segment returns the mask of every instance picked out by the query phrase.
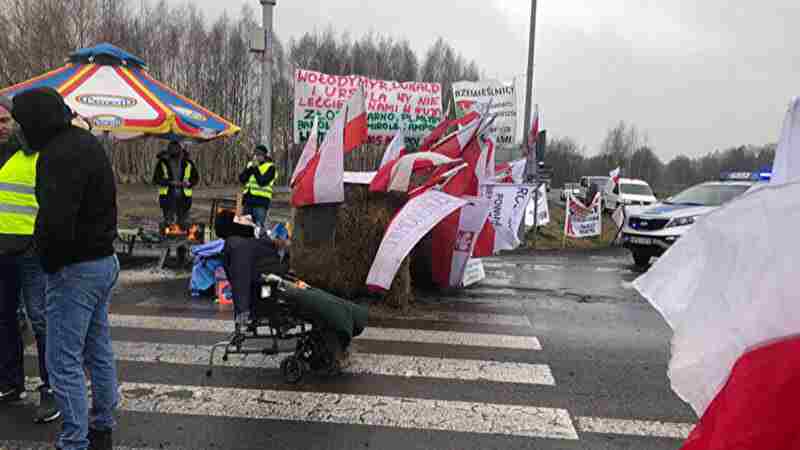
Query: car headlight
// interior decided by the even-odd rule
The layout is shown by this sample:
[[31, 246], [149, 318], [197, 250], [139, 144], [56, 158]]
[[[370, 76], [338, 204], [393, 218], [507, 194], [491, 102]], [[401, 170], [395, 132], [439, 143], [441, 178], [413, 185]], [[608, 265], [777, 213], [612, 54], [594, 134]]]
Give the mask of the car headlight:
[[667, 225], [666, 228], [673, 227], [686, 226], [694, 224], [696, 217], [692, 216], [687, 217], [673, 218]]

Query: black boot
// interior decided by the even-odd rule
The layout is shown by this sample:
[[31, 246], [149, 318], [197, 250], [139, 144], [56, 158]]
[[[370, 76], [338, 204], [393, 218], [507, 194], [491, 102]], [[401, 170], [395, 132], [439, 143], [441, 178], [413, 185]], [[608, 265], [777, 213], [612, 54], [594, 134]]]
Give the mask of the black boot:
[[113, 450], [112, 431], [110, 430], [97, 430], [90, 428], [88, 436], [89, 441], [89, 445], [88, 450]]

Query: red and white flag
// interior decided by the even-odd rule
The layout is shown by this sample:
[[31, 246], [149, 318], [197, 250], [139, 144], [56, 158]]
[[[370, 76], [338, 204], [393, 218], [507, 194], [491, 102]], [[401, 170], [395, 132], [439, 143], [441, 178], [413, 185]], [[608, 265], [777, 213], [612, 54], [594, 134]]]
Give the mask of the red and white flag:
[[494, 182], [520, 184], [523, 182], [524, 172], [526, 164], [526, 159], [522, 159], [516, 161], [504, 163], [496, 166], [495, 171]]
[[305, 170], [310, 162], [316, 154], [318, 149], [318, 116], [315, 115], [313, 126], [300, 158], [295, 168], [290, 181], [290, 186], [293, 187], [300, 176]]
[[780, 178], [741, 196], [702, 218], [657, 261], [647, 273], [634, 282], [634, 286], [662, 315], [673, 331], [668, 375], [674, 391], [689, 404], [701, 419], [683, 446], [684, 450], [727, 450], [750, 449], [793, 450], [800, 448], [800, 415], [796, 412], [800, 399], [800, 316], [797, 285], [800, 242], [795, 236], [800, 212], [800, 164], [786, 165], [788, 159], [800, 160], [800, 103], [799, 99], [788, 113], [775, 160], [783, 168]]
[[386, 149], [379, 167], [383, 167], [390, 162], [400, 158], [406, 154], [405, 143], [405, 135], [402, 130], [398, 130], [394, 137]]
[[348, 101], [345, 110], [347, 115], [346, 124], [344, 131], [344, 152], [348, 153], [368, 141], [368, 119], [365, 102], [365, 95], [362, 87], [359, 87]]
[[620, 178], [621, 169], [620, 166], [609, 173], [610, 178], [611, 178], [614, 185], [618, 185]]
[[370, 185], [370, 191], [375, 192], [386, 192], [391, 191], [404, 192], [408, 192], [410, 185], [412, 175], [421, 171], [458, 162], [458, 160], [452, 159], [440, 154], [429, 152], [421, 153], [417, 152], [403, 156], [382, 167], [373, 179]]
[[468, 203], [467, 201], [435, 190], [430, 190], [410, 200], [409, 200], [393, 219], [386, 231], [368, 275], [366, 283], [371, 290], [378, 291], [388, 290], [402, 261], [411, 251], [416, 244], [441, 220]]
[[540, 130], [540, 122], [539, 109], [538, 105], [534, 105], [534, 113], [532, 118], [532, 122], [528, 139], [528, 149], [535, 149], [535, 143], [537, 142]]
[[291, 202], [294, 207], [299, 207], [317, 204], [334, 203], [340, 203], [344, 201], [344, 142], [346, 110], [341, 112], [334, 122], [332, 127], [327, 134], [319, 150], [309, 162], [305, 170], [299, 175], [293, 188]]
[[490, 209], [489, 203], [478, 197], [463, 197], [470, 202], [446, 218], [434, 229], [432, 245], [432, 269], [433, 281], [442, 288], [462, 286], [466, 266], [473, 253], [481, 230], [486, 222]]
[[482, 121], [480, 116], [476, 114], [471, 120], [462, 127], [444, 139], [435, 146], [431, 148], [431, 152], [439, 153], [455, 159], [460, 158], [468, 143], [472, 141], [476, 134]]

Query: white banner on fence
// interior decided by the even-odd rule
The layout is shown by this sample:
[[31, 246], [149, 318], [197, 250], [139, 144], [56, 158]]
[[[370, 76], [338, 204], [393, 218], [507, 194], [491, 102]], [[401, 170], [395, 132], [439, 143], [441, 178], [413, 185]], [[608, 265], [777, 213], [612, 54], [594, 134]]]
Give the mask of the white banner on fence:
[[534, 190], [533, 186], [501, 183], [487, 183], [481, 185], [482, 196], [490, 201], [491, 207], [489, 218], [495, 229], [495, 236], [494, 253], [501, 250], [515, 249], [520, 243], [517, 233], [524, 217], [525, 209], [529, 202]]
[[367, 278], [367, 285], [372, 288], [389, 289], [397, 271], [403, 260], [411, 251], [416, 244], [432, 229], [447, 216], [467, 204], [467, 200], [462, 199], [434, 190], [430, 190], [425, 193], [410, 200], [393, 219], [385, 234]]
[[315, 114], [319, 117], [319, 134], [324, 136], [337, 113], [359, 86], [363, 86], [366, 97], [366, 109], [368, 116], [369, 144], [388, 145], [398, 129], [403, 128], [407, 144], [415, 148], [421, 139], [437, 126], [443, 117], [441, 83], [404, 82], [377, 80], [355, 75], [341, 76], [325, 74], [318, 72], [296, 69], [294, 81], [294, 142], [299, 144], [306, 141], [313, 125]]
[[592, 203], [588, 207], [572, 196], [568, 196], [567, 204], [565, 210], [565, 225], [564, 232], [567, 237], [576, 238], [582, 238], [598, 236], [602, 235], [602, 201], [600, 193], [597, 193]]
[[521, 125], [524, 120], [521, 113], [525, 110], [520, 103], [520, 92], [524, 92], [524, 86], [519, 81], [503, 82], [492, 80], [473, 82], [457, 82], [453, 84], [453, 96], [460, 113], [464, 113], [474, 110], [477, 105], [485, 105], [491, 102], [490, 113], [499, 115], [490, 130], [495, 133], [498, 147], [506, 147], [518, 145], [522, 142], [522, 129]]
[[550, 223], [549, 205], [548, 201], [546, 185], [542, 185], [539, 189], [538, 200], [538, 207], [535, 211], [535, 204], [533, 198], [527, 205], [525, 219], [525, 225], [528, 227], [534, 227], [534, 213], [538, 214], [538, 219], [536, 221], [536, 226], [543, 226]]

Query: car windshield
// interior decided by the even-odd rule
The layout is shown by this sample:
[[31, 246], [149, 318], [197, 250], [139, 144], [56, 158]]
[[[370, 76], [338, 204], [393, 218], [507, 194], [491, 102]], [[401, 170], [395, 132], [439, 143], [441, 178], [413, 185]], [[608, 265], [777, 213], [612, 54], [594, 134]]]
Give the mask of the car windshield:
[[622, 194], [636, 195], [647, 196], [653, 196], [653, 192], [648, 185], [640, 184], [636, 184], [622, 183], [620, 186], [620, 190]]
[[720, 206], [747, 191], [750, 186], [746, 185], [705, 184], [692, 187], [680, 193], [669, 199], [666, 203], [671, 204], [701, 206]]

